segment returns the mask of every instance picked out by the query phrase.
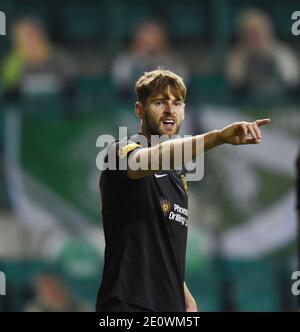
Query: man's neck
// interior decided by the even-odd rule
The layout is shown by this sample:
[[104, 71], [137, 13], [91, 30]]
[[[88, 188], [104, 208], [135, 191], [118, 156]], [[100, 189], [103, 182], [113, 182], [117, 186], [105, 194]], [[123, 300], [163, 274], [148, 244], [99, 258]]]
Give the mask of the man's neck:
[[141, 124], [139, 132], [139, 134], [144, 135], [142, 136], [146, 137], [147, 140], [150, 145], [151, 143], [151, 133], [142, 125], [144, 124]]

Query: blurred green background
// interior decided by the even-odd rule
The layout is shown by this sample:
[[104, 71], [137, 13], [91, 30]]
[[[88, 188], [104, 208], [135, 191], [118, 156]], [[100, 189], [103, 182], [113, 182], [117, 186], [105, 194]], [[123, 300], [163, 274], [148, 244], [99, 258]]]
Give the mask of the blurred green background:
[[[279, 78], [262, 81], [262, 87], [270, 87], [267, 92], [245, 94], [250, 85], [249, 81], [239, 89], [231, 82], [227, 69], [227, 60], [240, 38], [237, 23], [241, 13], [251, 7], [263, 12], [270, 18], [274, 31], [274, 44], [286, 45], [299, 66], [299, 38], [291, 34], [291, 13], [298, 8], [298, 1], [246, 1], [230, 0], [214, 1], [178, 0], [166, 1], [80, 0], [65, 1], [15, 0], [0, 0], [0, 10], [6, 14], [7, 36], [0, 36], [1, 90], [0, 113], [0, 270], [6, 274], [7, 296], [0, 296], [0, 311], [24, 311], [93, 310], [103, 267], [104, 240], [102, 230], [100, 196], [98, 186], [100, 172], [96, 166], [96, 158], [100, 150], [96, 145], [97, 136], [108, 133], [118, 138], [118, 126], [126, 126], [130, 135], [138, 131], [138, 122], [134, 115], [134, 79], [146, 69], [154, 69], [162, 62], [163, 67], [181, 69], [188, 86], [186, 125], [182, 132], [188, 134], [199, 134], [241, 120], [251, 121], [260, 118], [271, 117], [272, 125], [265, 130], [264, 144], [257, 147], [223, 147], [208, 153], [205, 159], [205, 176], [202, 181], [190, 183], [190, 225], [187, 254], [186, 281], [201, 311], [295, 311], [297, 299], [291, 293], [291, 273], [297, 269], [296, 228], [295, 163], [300, 139], [299, 83], [290, 85]], [[157, 57], [158, 61], [136, 69], [128, 81], [113, 72], [126, 72], [124, 56], [139, 51], [140, 44], [134, 42], [139, 25], [155, 20], [164, 30], [166, 35], [154, 54], [154, 42], [149, 35], [144, 41], [151, 57]], [[26, 63], [26, 52], [36, 58], [34, 40], [30, 50], [20, 51], [20, 42], [13, 39], [15, 22], [25, 17], [41, 28], [50, 54], [60, 55], [35, 67], [35, 61]], [[54, 75], [58, 91], [46, 91]], [[57, 297], [53, 301], [47, 292], [64, 294], [64, 299]], [[259, 39], [259, 32], [249, 29], [255, 38]], [[36, 93], [34, 89], [43, 85], [46, 89]], [[166, 51], [160, 54], [159, 50], [165, 43]], [[70, 71], [61, 76], [64, 70], [70, 65]], [[290, 62], [288, 56], [283, 62]], [[133, 64], [128, 60], [128, 68]], [[281, 48], [278, 57], [283, 53]]]

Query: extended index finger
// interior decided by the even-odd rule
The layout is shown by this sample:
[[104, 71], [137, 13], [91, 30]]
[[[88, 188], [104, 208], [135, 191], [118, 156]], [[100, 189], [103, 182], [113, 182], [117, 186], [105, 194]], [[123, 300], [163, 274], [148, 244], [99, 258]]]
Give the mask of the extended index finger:
[[271, 123], [271, 119], [267, 118], [269, 119], [260, 119], [255, 121], [255, 123], [259, 126]]

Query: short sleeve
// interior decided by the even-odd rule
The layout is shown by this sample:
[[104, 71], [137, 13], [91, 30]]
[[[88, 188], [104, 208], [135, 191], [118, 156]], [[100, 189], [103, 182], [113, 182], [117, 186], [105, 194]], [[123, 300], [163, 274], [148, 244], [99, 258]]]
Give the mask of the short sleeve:
[[108, 171], [112, 171], [117, 172], [114, 174], [125, 175], [127, 178], [128, 162], [129, 157], [132, 153], [136, 152], [143, 147], [141, 145], [133, 141], [122, 140], [114, 142], [108, 147], [107, 152], [105, 159], [106, 166]]

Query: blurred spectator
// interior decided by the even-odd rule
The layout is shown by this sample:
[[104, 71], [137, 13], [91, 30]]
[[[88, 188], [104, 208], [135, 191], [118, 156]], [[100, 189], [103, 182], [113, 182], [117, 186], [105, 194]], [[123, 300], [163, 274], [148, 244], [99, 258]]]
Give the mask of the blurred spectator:
[[296, 57], [290, 49], [282, 44], [275, 38], [272, 23], [267, 15], [259, 10], [254, 9], [245, 11], [238, 19], [238, 25], [239, 39], [236, 48], [230, 55], [226, 70], [228, 79], [235, 93], [242, 96], [256, 96], [254, 97], [267, 96], [286, 95], [286, 92], [291, 92], [295, 91], [299, 83], [299, 69]]
[[13, 48], [11, 52], [4, 61], [2, 71], [2, 87], [4, 91], [4, 96], [10, 99], [15, 99], [15, 97], [40, 94], [61, 94], [68, 96], [74, 94], [74, 88], [72, 82], [74, 71], [71, 67], [70, 63], [70, 59], [65, 58], [65, 56], [57, 52], [48, 39], [42, 24], [37, 18], [24, 18], [20, 19], [13, 24], [12, 33], [12, 40]]
[[188, 75], [187, 68], [178, 55], [175, 54], [170, 48], [166, 33], [162, 26], [153, 21], [147, 21], [138, 26], [136, 30], [129, 50], [123, 52], [113, 61], [112, 70], [112, 77], [115, 85], [123, 96], [128, 97], [132, 97], [134, 83], [142, 73], [156, 69], [159, 67], [163, 69], [169, 69], [174, 71], [188, 81]]
[[60, 278], [56, 275], [51, 273], [45, 273], [38, 276], [34, 284], [34, 294], [33, 298], [30, 302], [25, 305], [24, 311], [29, 312], [77, 312], [88, 311], [87, 305], [74, 298]]

